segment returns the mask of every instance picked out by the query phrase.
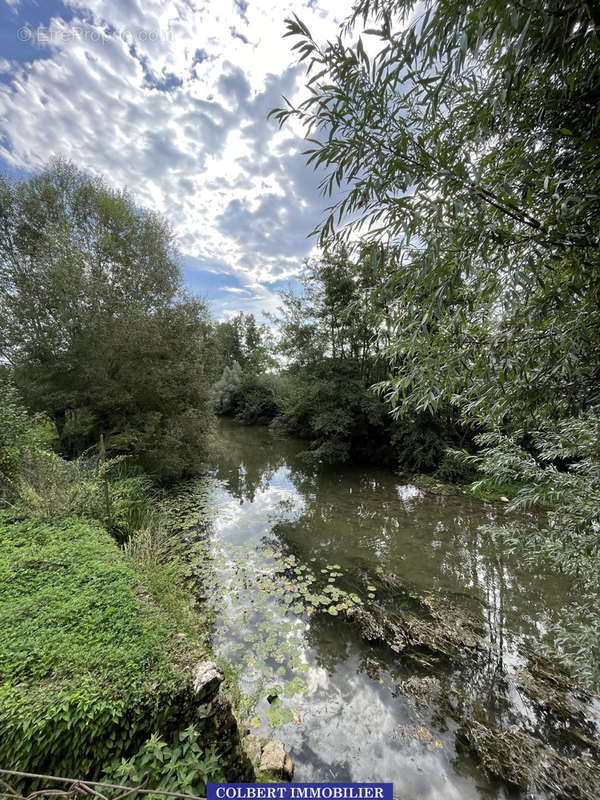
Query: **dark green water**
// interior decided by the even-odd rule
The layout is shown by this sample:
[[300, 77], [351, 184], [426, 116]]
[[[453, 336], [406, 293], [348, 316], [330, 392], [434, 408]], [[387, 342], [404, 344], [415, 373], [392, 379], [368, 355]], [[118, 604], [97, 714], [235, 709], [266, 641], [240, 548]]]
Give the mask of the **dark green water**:
[[[308, 473], [297, 456], [303, 445], [259, 428], [246, 428], [223, 421], [214, 472], [218, 514], [212, 537], [222, 582], [216, 650], [242, 667], [242, 687], [248, 692], [259, 689], [252, 727], [255, 733], [282, 739], [295, 762], [295, 780], [390, 780], [398, 797], [408, 800], [462, 800], [519, 797], [517, 791], [488, 778], [473, 756], [457, 741], [452, 702], [424, 702], [422, 686], [449, 680], [482, 703], [495, 704], [494, 675], [519, 668], [518, 643], [539, 641], [568, 598], [569, 585], [562, 577], [527, 570], [478, 529], [505, 516], [504, 506], [463, 497], [433, 496], [401, 481], [390, 471], [354, 467]], [[365, 597], [370, 576], [391, 572], [417, 592], [449, 600], [480, 618], [486, 628], [491, 654], [483, 670], [438, 674], [363, 641], [351, 622], [322, 610], [311, 614], [286, 596], [286, 583], [271, 583], [289, 557], [299, 574], [319, 583], [335, 568], [335, 585]], [[266, 698], [270, 686], [279, 685], [283, 718], [274, 713]], [[509, 701], [527, 717], [521, 697]], [[384, 604], [388, 601], [378, 592], [372, 602]], [[522, 518], [522, 524], [534, 524], [535, 519]]]

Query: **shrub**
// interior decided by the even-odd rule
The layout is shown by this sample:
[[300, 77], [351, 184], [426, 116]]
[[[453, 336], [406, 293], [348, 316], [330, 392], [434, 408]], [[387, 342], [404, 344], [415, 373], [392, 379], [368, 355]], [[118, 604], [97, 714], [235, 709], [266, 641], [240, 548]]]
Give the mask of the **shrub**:
[[147, 786], [159, 790], [205, 796], [207, 782], [221, 782], [225, 780], [221, 768], [218, 754], [214, 748], [203, 750], [198, 732], [192, 725], [178, 734], [176, 743], [170, 744], [156, 734], [152, 735], [141, 747], [135, 755], [109, 767], [104, 777], [105, 781], [139, 785], [144, 778]]
[[50, 448], [57, 442], [55, 427], [48, 419], [40, 415], [29, 416], [13, 386], [4, 375], [0, 403], [0, 477], [2, 481], [0, 496], [7, 503], [16, 503], [41, 520], [49, 521], [76, 515], [99, 521], [120, 541], [124, 541], [135, 532], [148, 526], [153, 518], [154, 487], [150, 479], [122, 456], [106, 460], [97, 455], [87, 453], [71, 461], [66, 461]]
[[232, 410], [237, 420], [246, 424], [266, 424], [271, 422], [281, 410], [282, 403], [281, 399], [280, 382], [277, 376], [269, 374], [249, 375], [243, 377], [240, 387], [234, 395], [232, 401]]
[[31, 416], [24, 406], [18, 392], [6, 373], [0, 373], [0, 498], [15, 497], [18, 492], [19, 480], [24, 471], [39, 458], [48, 453], [51, 446], [56, 440], [56, 431], [52, 423], [42, 415]]

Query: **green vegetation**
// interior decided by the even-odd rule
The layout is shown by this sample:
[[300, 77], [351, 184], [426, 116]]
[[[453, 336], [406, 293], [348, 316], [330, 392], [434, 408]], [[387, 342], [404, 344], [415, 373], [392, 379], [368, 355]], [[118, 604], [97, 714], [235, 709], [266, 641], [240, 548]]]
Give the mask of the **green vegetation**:
[[[299, 293], [284, 292], [276, 331], [258, 324], [251, 314], [214, 324], [204, 304], [184, 292], [172, 234], [162, 217], [138, 208], [130, 197], [58, 160], [23, 182], [0, 179], [0, 631], [0, 758], [19, 768], [135, 779], [148, 770], [160, 786], [200, 791], [209, 777], [218, 775], [218, 755], [204, 751], [192, 726], [181, 732], [188, 683], [186, 668], [204, 650], [207, 614], [191, 613], [183, 582], [194, 571], [210, 590], [210, 566], [195, 549], [186, 564], [171, 545], [171, 524], [156, 509], [161, 485], [199, 474], [209, 450], [215, 411], [249, 424], [268, 423], [306, 440], [305, 462], [328, 464], [364, 461], [429, 475], [436, 482], [472, 482], [474, 495], [507, 497], [510, 509], [548, 508], [548, 525], [532, 531], [511, 522], [486, 529], [529, 560], [544, 560], [573, 578], [573, 603], [553, 631], [557, 655], [591, 685], [600, 685], [600, 412], [599, 142], [600, 18], [592, 3], [440, 0], [360, 0], [336, 40], [320, 44], [298, 18], [288, 21], [288, 34], [310, 74], [307, 101], [272, 112], [282, 125], [291, 120], [307, 130], [307, 161], [326, 173], [321, 187], [333, 202], [317, 231], [322, 253], [304, 266]], [[262, 576], [253, 611], [286, 592], [292, 609], [336, 615], [362, 605], [361, 598], [336, 586], [337, 565], [326, 565], [322, 587], [288, 556], [277, 582]], [[279, 621], [277, 635], [266, 621], [236, 647], [254, 646], [246, 664], [268, 681], [286, 678], [285, 656], [295, 631]], [[298, 675], [272, 687], [267, 719], [275, 727], [296, 717], [286, 703], [304, 684]], [[261, 567], [243, 549], [235, 563], [245, 593]], [[176, 523], [191, 513], [184, 496], [168, 510]], [[306, 666], [294, 655], [288, 671]], [[238, 695], [249, 712], [255, 700]]]
[[297, 436], [310, 440], [307, 460], [333, 464], [348, 461], [370, 462], [412, 471], [445, 469], [445, 479], [459, 479], [470, 471], [459, 467], [451, 474], [445, 454], [449, 446], [466, 447], [470, 442], [470, 431], [459, 425], [457, 416], [450, 407], [440, 408], [434, 416], [417, 411], [406, 419], [394, 420], [386, 403], [371, 390], [372, 384], [387, 374], [387, 364], [377, 337], [379, 322], [386, 313], [386, 303], [382, 276], [377, 275], [363, 259], [354, 260], [346, 248], [342, 247], [308, 263], [302, 277], [303, 290], [300, 294], [283, 293], [278, 348], [287, 363], [285, 388], [278, 423]]
[[183, 292], [172, 236], [162, 217], [136, 208], [131, 198], [59, 161], [23, 182], [12, 184], [0, 178], [0, 359], [7, 365], [28, 409], [47, 414], [57, 427], [62, 454], [72, 458], [91, 446], [97, 446], [102, 433], [109, 454], [125, 454], [161, 480], [171, 480], [197, 472], [205, 455], [212, 417], [210, 388], [214, 378], [212, 331], [205, 306]]
[[562, 657], [593, 683], [600, 681], [597, 598], [599, 576], [600, 432], [598, 382], [600, 349], [598, 224], [600, 43], [597, 10], [589, 3], [452, 2], [444, 0], [419, 6], [412, 0], [358, 0], [350, 23], [337, 39], [321, 46], [297, 17], [288, 21], [288, 33], [311, 74], [307, 101], [272, 112], [282, 124], [292, 118], [308, 130], [308, 162], [326, 171], [321, 187], [333, 202], [318, 231], [323, 247], [351, 241], [376, 274], [390, 277], [385, 285], [386, 307], [376, 336], [390, 369], [378, 387], [401, 419], [451, 406], [463, 425], [477, 431], [478, 455], [466, 460], [500, 483], [523, 482], [512, 507], [548, 501], [552, 508], [548, 527], [540, 535], [513, 528], [503, 532], [530, 559], [546, 558], [578, 581], [579, 604], [570, 611], [582, 621], [575, 638], [562, 631], [557, 639]]
[[[225, 342], [223, 371], [215, 386], [217, 413], [229, 415], [246, 424], [273, 423], [276, 427], [308, 442], [305, 458], [310, 463], [338, 464], [350, 461], [392, 466], [405, 470], [438, 472], [442, 480], [467, 480], [475, 471], [447, 454], [448, 447], [472, 448], [472, 431], [462, 425], [449, 403], [434, 414], [416, 412], [406, 419], [394, 419], [386, 402], [371, 390], [373, 383], [387, 376], [388, 368], [377, 334], [381, 319], [386, 312], [385, 280], [363, 259], [355, 259], [347, 248], [340, 247], [306, 263], [301, 276], [300, 292], [281, 292], [282, 305], [277, 316], [276, 340], [272, 341], [265, 328], [257, 328], [252, 318], [241, 316], [218, 326], [218, 338]], [[257, 355], [250, 359], [245, 327], [254, 333], [252, 339]], [[273, 354], [280, 358], [280, 369], [275, 373]]]
[[[196, 505], [205, 495], [196, 489], [194, 518], [177, 493], [162, 503], [150, 479], [120, 457], [103, 460], [88, 454], [68, 463], [51, 450], [53, 427], [46, 417], [26, 415], [14, 386], [4, 376], [0, 412], [2, 504], [0, 515], [0, 760], [11, 768], [28, 771], [96, 777], [105, 769], [114, 777], [125, 776], [143, 766], [162, 787], [182, 791], [181, 786], [202, 790], [204, 780], [219, 773], [215, 751], [201, 752], [194, 730], [183, 731], [192, 711], [191, 667], [210, 652], [211, 611], [196, 605], [187, 584], [191, 567], [173, 546], [173, 531], [196, 525], [202, 513]], [[181, 759], [176, 771], [159, 760], [151, 767], [150, 760], [156, 748]]]
[[100, 768], [117, 754], [135, 752], [150, 730], [168, 732], [181, 726], [182, 703], [190, 689], [185, 669], [202, 655], [202, 648], [192, 638], [178, 639], [179, 628], [148, 591], [144, 566], [124, 557], [113, 539], [97, 525], [73, 516], [51, 524], [14, 510], [0, 513], [0, 578], [2, 659], [0, 669], [0, 760], [16, 769], [64, 774], [98, 775]]
[[215, 409], [220, 414], [233, 417], [246, 424], [255, 424], [268, 423], [277, 415], [280, 405], [280, 382], [275, 375], [266, 372], [277, 364], [271, 352], [272, 346], [272, 338], [267, 326], [257, 325], [254, 316], [241, 313], [229, 321], [217, 323], [215, 330], [215, 340], [219, 355], [219, 377], [214, 387]]
[[202, 748], [198, 733], [192, 725], [178, 733], [176, 744], [170, 744], [155, 734], [148, 739], [134, 756], [112, 767], [104, 777], [109, 782], [130, 785], [140, 785], [144, 777], [150, 786], [158, 790], [191, 794], [197, 796], [205, 796], [207, 782], [224, 782], [218, 755], [212, 747], [207, 750]]

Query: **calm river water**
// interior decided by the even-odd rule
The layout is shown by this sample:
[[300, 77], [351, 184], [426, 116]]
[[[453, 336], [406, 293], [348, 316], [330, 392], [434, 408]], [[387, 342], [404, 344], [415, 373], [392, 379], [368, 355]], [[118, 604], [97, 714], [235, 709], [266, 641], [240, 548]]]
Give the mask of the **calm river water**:
[[[529, 570], [510, 557], [479, 527], [504, 518], [504, 506], [460, 496], [443, 497], [427, 494], [388, 471], [353, 467], [313, 472], [305, 469], [297, 453], [305, 446], [259, 427], [249, 428], [221, 422], [219, 451], [215, 459], [213, 494], [218, 504], [212, 537], [219, 581], [215, 591], [220, 600], [215, 649], [241, 667], [242, 689], [258, 698], [250, 726], [255, 734], [282, 739], [295, 763], [295, 780], [393, 780], [396, 796], [409, 800], [475, 800], [520, 797], [514, 789], [489, 779], [456, 735], [457, 726], [451, 694], [444, 701], [424, 702], [423, 687], [449, 680], [483, 704], [494, 704], [494, 674], [519, 667], [517, 644], [539, 640], [567, 600], [569, 585], [564, 579]], [[378, 605], [393, 602], [370, 584], [381, 572], [393, 574], [415, 592], [450, 602], [481, 618], [490, 644], [489, 662], [483, 671], [437, 675], [436, 669], [400, 657], [364, 641], [343, 613], [330, 612], [315, 600], [328, 584]], [[291, 588], [290, 573], [298, 577], [300, 592]]]

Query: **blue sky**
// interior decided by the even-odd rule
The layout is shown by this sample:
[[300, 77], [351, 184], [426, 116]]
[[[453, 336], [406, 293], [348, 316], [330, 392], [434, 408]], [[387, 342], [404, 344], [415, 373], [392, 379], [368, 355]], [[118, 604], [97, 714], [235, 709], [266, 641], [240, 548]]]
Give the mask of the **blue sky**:
[[323, 39], [334, 36], [350, 9], [348, 0], [172, 0], [49, 0], [0, 0], [0, 169], [21, 178], [59, 154], [86, 171], [103, 175], [112, 185], [129, 190], [139, 204], [161, 211], [169, 220], [177, 237], [186, 284], [194, 291], [210, 299], [215, 314], [222, 319], [238, 311], [274, 311], [278, 305], [277, 290], [290, 284], [315, 244], [306, 237], [320, 219], [326, 202], [318, 191], [319, 177], [305, 163], [300, 129], [280, 129], [265, 117], [270, 109], [281, 104], [281, 95], [297, 100], [304, 95], [303, 69], [298, 67], [283, 34], [285, 17], [295, 12]]

